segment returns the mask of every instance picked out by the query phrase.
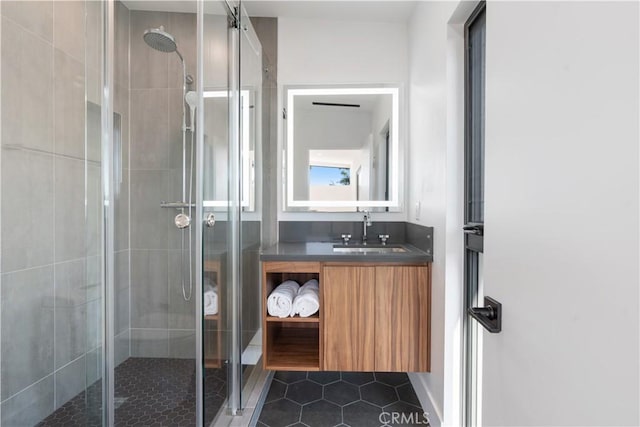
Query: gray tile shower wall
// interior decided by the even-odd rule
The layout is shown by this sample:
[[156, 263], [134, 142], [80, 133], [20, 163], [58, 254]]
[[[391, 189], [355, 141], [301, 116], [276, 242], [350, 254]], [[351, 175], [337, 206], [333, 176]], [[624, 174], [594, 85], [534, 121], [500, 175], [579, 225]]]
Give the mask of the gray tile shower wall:
[[88, 371], [86, 360], [95, 360], [100, 340], [99, 250], [100, 246], [100, 165], [99, 120], [92, 122], [92, 114], [100, 112], [101, 7], [98, 1], [43, 1], [0, 1], [0, 74], [2, 78], [0, 96], [0, 165], [2, 185], [0, 191], [0, 247], [2, 254], [0, 275], [0, 425], [33, 425], [84, 388], [86, 379], [97, 379], [97, 375]]
[[[341, 242], [341, 234], [351, 234], [351, 241], [356, 243], [362, 241], [363, 229], [363, 222], [335, 221], [279, 221], [279, 241], [284, 242]], [[368, 227], [367, 233], [369, 242], [378, 242], [379, 234], [389, 234], [389, 243], [408, 243], [432, 255], [433, 249], [433, 228], [405, 222], [387, 222], [374, 220], [372, 226]]]
[[[274, 124], [278, 122], [277, 107], [277, 18], [252, 17], [251, 21], [263, 48], [262, 55], [262, 147], [262, 183], [269, 183], [276, 182], [277, 170], [277, 128]], [[277, 241], [277, 206], [276, 187], [271, 185], [262, 185], [262, 243], [268, 247]]]
[[[183, 231], [176, 229], [173, 220], [178, 211], [159, 207], [162, 201], [182, 201], [182, 66], [176, 54], [160, 52], [149, 47], [143, 40], [144, 30], [162, 26], [175, 37], [186, 64], [187, 72], [196, 78], [196, 15], [185, 13], [130, 11], [129, 39], [130, 53], [130, 68], [118, 67], [116, 71], [126, 85], [127, 78], [130, 86], [131, 122], [130, 178], [131, 282], [130, 321], [131, 355], [141, 357], [167, 357], [171, 355], [183, 357], [196, 357], [193, 351], [184, 353], [185, 343], [194, 337], [195, 298], [185, 302], [182, 293], [181, 249], [183, 233], [193, 232], [193, 228]], [[192, 249], [195, 254], [195, 238], [192, 238]], [[190, 137], [187, 133], [187, 144]]]

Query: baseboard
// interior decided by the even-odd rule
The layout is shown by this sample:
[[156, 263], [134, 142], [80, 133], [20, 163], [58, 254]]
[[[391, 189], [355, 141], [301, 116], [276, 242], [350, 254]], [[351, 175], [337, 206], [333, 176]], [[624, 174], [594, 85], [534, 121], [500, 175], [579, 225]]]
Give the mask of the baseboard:
[[423, 409], [427, 415], [430, 427], [442, 427], [443, 423], [442, 414], [435, 403], [424, 381], [424, 374], [418, 373], [408, 373], [409, 378]]

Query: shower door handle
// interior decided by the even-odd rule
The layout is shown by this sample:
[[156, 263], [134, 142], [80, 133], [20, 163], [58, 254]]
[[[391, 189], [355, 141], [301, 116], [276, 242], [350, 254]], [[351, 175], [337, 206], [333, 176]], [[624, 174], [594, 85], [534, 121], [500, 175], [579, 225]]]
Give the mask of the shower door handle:
[[212, 213], [210, 213], [206, 215], [205, 221], [204, 221], [206, 226], [210, 228], [214, 226], [215, 224], [215, 215]]

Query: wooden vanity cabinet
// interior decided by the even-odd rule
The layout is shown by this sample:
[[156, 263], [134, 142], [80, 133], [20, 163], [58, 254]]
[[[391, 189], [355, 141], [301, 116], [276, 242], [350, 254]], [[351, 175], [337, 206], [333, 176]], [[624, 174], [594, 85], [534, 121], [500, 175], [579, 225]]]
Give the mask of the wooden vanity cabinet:
[[390, 372], [398, 371], [403, 372], [429, 371], [430, 365], [429, 354], [430, 332], [430, 291], [428, 271], [429, 267], [407, 266], [383, 266], [374, 268], [376, 272], [375, 357], [375, 371]]
[[375, 367], [374, 353], [375, 297], [375, 269], [370, 267], [329, 265], [323, 267], [321, 277], [323, 300], [321, 308], [324, 325], [323, 331], [324, 357], [323, 369], [330, 371], [373, 371]]
[[[430, 264], [401, 265], [397, 264], [379, 265], [363, 263], [334, 263], [269, 261], [263, 263], [263, 333], [264, 369], [291, 370], [410, 372], [425, 372], [430, 370]], [[308, 318], [297, 317], [281, 319], [267, 316], [266, 300], [271, 291], [284, 280], [291, 279], [301, 283], [312, 278], [319, 278], [320, 300], [320, 313]]]
[[430, 371], [429, 353], [430, 333], [430, 285], [427, 265], [397, 265], [375, 266], [327, 264], [323, 266], [321, 276], [323, 299], [322, 305], [324, 362], [322, 370], [337, 371], [370, 371], [395, 372]]

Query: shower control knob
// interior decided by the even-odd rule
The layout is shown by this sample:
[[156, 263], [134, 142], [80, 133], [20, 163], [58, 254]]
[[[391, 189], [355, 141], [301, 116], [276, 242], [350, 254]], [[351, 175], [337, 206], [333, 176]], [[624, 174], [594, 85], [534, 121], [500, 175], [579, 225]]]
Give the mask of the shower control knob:
[[188, 215], [181, 213], [177, 215], [176, 216], [174, 220], [175, 224], [178, 229], [184, 229], [190, 226], [191, 219]]
[[215, 215], [212, 213], [210, 213], [206, 215], [205, 222], [206, 226], [210, 228], [214, 226], [215, 224]]

